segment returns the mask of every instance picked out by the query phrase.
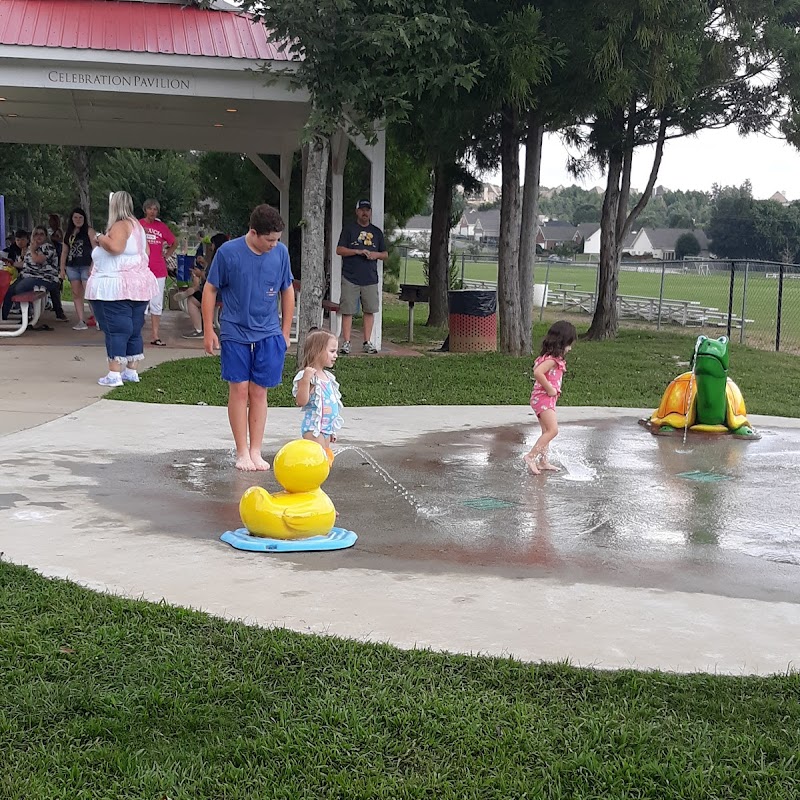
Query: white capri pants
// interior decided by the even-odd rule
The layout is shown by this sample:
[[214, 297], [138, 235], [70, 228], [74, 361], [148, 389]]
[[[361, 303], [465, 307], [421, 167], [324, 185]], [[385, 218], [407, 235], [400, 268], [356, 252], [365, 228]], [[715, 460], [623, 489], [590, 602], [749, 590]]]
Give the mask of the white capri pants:
[[157, 316], [161, 316], [163, 311], [163, 305], [166, 277], [157, 278], [158, 286], [158, 291], [155, 296], [151, 299], [145, 313]]

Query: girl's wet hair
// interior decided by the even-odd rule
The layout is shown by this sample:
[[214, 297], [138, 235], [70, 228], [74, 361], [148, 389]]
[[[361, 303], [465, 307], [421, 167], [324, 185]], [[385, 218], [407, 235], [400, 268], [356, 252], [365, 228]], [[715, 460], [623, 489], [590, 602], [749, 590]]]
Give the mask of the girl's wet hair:
[[549, 329], [542, 342], [540, 356], [546, 356], [563, 357], [567, 347], [573, 344], [577, 338], [577, 333], [575, 327], [571, 322], [565, 320], [561, 320], [554, 323]]
[[301, 370], [311, 366], [312, 368], [318, 362], [328, 346], [329, 341], [336, 338], [331, 332], [315, 328], [310, 330], [306, 337], [303, 349], [303, 355], [299, 367]]

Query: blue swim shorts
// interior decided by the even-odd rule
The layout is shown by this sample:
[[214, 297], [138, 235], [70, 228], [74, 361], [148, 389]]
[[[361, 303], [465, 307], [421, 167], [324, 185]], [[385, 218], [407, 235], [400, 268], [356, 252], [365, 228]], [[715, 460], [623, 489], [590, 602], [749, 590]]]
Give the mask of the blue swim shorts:
[[227, 340], [221, 341], [221, 376], [224, 381], [231, 383], [252, 382], [260, 386], [270, 388], [279, 385], [281, 381], [287, 347], [283, 334], [271, 336], [254, 343], [245, 343]]

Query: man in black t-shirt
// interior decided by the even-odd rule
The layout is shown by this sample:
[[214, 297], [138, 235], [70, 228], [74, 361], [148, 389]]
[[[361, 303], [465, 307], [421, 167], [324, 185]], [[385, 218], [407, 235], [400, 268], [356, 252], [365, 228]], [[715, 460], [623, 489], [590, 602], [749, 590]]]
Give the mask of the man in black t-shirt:
[[363, 352], [374, 354], [377, 350], [371, 341], [375, 314], [380, 308], [377, 260], [384, 261], [388, 258], [383, 232], [371, 223], [372, 210], [370, 200], [359, 200], [356, 206], [356, 222], [346, 225], [340, 235], [336, 252], [342, 259], [342, 280], [340, 306], [342, 318], [342, 345], [339, 353], [347, 354], [351, 352], [350, 340], [353, 316], [360, 300], [364, 319], [364, 337]]

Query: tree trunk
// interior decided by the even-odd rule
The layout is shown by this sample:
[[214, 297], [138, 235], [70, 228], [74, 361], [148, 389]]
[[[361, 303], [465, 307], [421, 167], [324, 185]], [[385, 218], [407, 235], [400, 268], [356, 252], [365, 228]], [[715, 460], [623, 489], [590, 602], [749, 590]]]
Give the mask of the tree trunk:
[[630, 180], [635, 146], [632, 128], [638, 123], [635, 117], [635, 105], [631, 104], [627, 119], [621, 114], [616, 122], [619, 144], [610, 148], [607, 186], [602, 209], [601, 222], [600, 257], [598, 281], [598, 296], [593, 319], [587, 334], [588, 339], [599, 340], [615, 337], [618, 331], [617, 296], [620, 258], [625, 241], [635, 221], [651, 197], [662, 159], [667, 127], [667, 115], [666, 110], [661, 116], [651, 172], [643, 194], [633, 209], [627, 213], [630, 191]]
[[500, 222], [500, 236], [498, 258], [498, 305], [500, 328], [500, 351], [512, 355], [520, 355], [521, 325], [520, 286], [519, 277], [520, 217], [520, 181], [518, 139], [515, 111], [505, 106], [501, 118], [501, 150], [502, 188]]
[[324, 256], [325, 228], [326, 189], [329, 154], [329, 139], [315, 135], [309, 144], [303, 191], [302, 258], [301, 288], [298, 333], [298, 360], [301, 359], [306, 333], [313, 327], [322, 327], [322, 303], [325, 287]]
[[533, 299], [533, 290], [536, 250], [536, 234], [538, 223], [538, 205], [540, 181], [542, 146], [544, 127], [541, 117], [537, 112], [531, 111], [528, 116], [528, 130], [526, 140], [526, 157], [525, 176], [522, 201], [519, 266], [521, 317], [519, 349], [521, 354], [532, 354]]
[[92, 226], [90, 192], [90, 157], [88, 149], [84, 146], [79, 146], [72, 149], [72, 161], [73, 171], [79, 194], [79, 206], [83, 209], [86, 214], [87, 223]]
[[617, 298], [619, 254], [621, 245], [617, 240], [617, 232], [620, 192], [620, 179], [622, 171], [623, 161], [621, 149], [617, 148], [610, 153], [607, 184], [601, 214], [600, 256], [597, 297], [593, 319], [587, 334], [587, 339], [600, 340], [615, 337], [618, 329]]
[[450, 178], [452, 171], [449, 164], [438, 161], [434, 169], [434, 189], [428, 274], [430, 291], [428, 319], [426, 325], [436, 327], [447, 327], [449, 320], [448, 298], [449, 282], [449, 247], [450, 221], [452, 206], [453, 187]]

